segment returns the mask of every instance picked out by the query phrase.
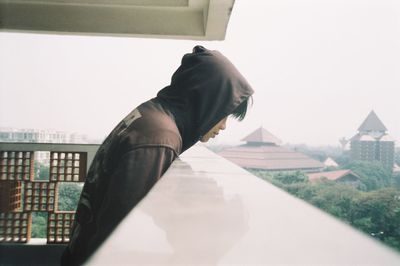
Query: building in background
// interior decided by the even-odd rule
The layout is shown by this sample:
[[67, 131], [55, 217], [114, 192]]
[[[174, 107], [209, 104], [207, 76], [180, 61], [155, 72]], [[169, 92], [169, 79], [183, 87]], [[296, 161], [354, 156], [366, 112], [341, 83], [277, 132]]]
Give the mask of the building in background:
[[5, 128], [0, 128], [0, 142], [22, 142], [45, 143], [73, 143], [86, 144], [88, 143], [88, 139], [86, 135], [82, 134], [65, 132], [63, 131], [47, 130], [29, 129]]
[[358, 186], [360, 183], [360, 177], [356, 174], [350, 170], [339, 170], [335, 171], [321, 172], [315, 173], [311, 173], [307, 175], [310, 182], [316, 182], [321, 181], [328, 180], [336, 182], [354, 186]]
[[265, 129], [261, 127], [241, 140], [247, 143], [243, 145], [226, 149], [218, 153], [220, 155], [240, 166], [244, 168], [250, 169], [272, 171], [295, 171], [300, 170], [306, 172], [315, 172], [322, 171], [324, 164], [307, 156], [307, 155], [289, 149], [284, 147], [280, 146], [281, 142], [279, 139]]
[[[0, 142], [20, 142], [43, 143], [62, 143], [85, 144], [89, 143], [87, 136], [83, 134], [65, 132], [63, 131], [48, 130], [30, 129], [4, 128], [0, 128]], [[46, 165], [49, 165], [50, 159], [50, 152], [45, 152], [40, 151], [35, 153], [35, 160]]]
[[323, 162], [325, 166], [326, 167], [339, 167], [339, 165], [330, 157], [329, 157]]
[[378, 117], [374, 111], [371, 111], [367, 117], [358, 129], [358, 133], [350, 139], [350, 149], [351, 159], [355, 161], [377, 161], [382, 163], [388, 169], [392, 170], [394, 166], [395, 146], [395, 141], [392, 137], [388, 135], [386, 127]]

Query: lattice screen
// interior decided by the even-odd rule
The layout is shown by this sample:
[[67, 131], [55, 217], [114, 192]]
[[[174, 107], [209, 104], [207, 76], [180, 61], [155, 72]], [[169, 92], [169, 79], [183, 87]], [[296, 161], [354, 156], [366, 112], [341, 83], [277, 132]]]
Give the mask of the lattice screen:
[[87, 156], [86, 152], [51, 152], [50, 155], [49, 181], [34, 181], [34, 152], [30, 151], [0, 151], [0, 242], [21, 243], [28, 243], [31, 237], [32, 217], [32, 212], [48, 212], [47, 235], [47, 244], [69, 242], [69, 235], [74, 217], [74, 211], [58, 211], [58, 189], [61, 182], [83, 182], [85, 178], [87, 160]]

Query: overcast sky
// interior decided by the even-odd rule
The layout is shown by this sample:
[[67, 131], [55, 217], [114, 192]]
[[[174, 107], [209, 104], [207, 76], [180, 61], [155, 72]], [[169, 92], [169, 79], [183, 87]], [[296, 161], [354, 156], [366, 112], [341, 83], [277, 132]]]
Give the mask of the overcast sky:
[[87, 134], [93, 138], [103, 138], [129, 112], [142, 102], [155, 96], [158, 90], [169, 84], [170, 77], [179, 64], [181, 56], [197, 44], [221, 51], [234, 63], [255, 89], [254, 104], [247, 118], [241, 123], [231, 122], [225, 132], [213, 143], [224, 143], [239, 140], [262, 125], [285, 143], [305, 143], [311, 145], [338, 145], [338, 139], [342, 137], [350, 138], [373, 108], [395, 139], [400, 140], [400, 0], [317, 0], [313, 1], [291, 0], [236, 0], [225, 41], [218, 42], [82, 36], [65, 36], [13, 33], [0, 33], [0, 127], [51, 129]]

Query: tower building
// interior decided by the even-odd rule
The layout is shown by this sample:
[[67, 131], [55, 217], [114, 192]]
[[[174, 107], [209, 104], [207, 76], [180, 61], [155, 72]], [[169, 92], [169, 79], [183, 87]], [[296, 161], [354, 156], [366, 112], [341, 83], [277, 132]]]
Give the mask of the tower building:
[[386, 167], [392, 170], [394, 165], [395, 141], [392, 137], [388, 135], [386, 127], [378, 117], [374, 111], [371, 111], [367, 117], [358, 129], [358, 133], [350, 139], [351, 160], [368, 161], [377, 161], [382, 163]]

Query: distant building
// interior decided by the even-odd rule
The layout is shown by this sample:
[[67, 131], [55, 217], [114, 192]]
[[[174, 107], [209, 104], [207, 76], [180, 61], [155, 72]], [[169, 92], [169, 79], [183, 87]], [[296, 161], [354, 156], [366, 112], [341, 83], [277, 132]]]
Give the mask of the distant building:
[[320, 162], [311, 158], [306, 155], [281, 146], [280, 147], [281, 141], [265, 129], [261, 127], [241, 140], [246, 142], [246, 144], [231, 148], [226, 149], [218, 153], [218, 154], [244, 168], [272, 171], [294, 171], [299, 170], [307, 172], [313, 172], [322, 171], [324, 165]]
[[350, 152], [352, 160], [369, 161], [377, 161], [382, 163], [386, 167], [392, 170], [394, 165], [395, 145], [395, 140], [387, 134], [387, 129], [375, 113], [374, 111], [371, 111], [367, 117], [358, 129], [358, 133], [350, 139]]
[[322, 163], [326, 166], [324, 167], [338, 167], [339, 165], [330, 157], [329, 157]]
[[[0, 142], [22, 142], [45, 143], [72, 143], [87, 144], [88, 140], [86, 135], [74, 133], [70, 133], [62, 131], [49, 130], [27, 129], [5, 128], [0, 128]], [[35, 159], [44, 164], [48, 165], [50, 161], [50, 152], [40, 152], [35, 152]]]
[[307, 174], [308, 177], [310, 182], [315, 182], [324, 180], [324, 179], [333, 181], [347, 184], [352, 185], [357, 185], [360, 183], [359, 178], [360, 180], [359, 176], [354, 173], [350, 170], [339, 170], [337, 171], [333, 171], [314, 173]]
[[24, 142], [47, 143], [79, 143], [84, 144], [88, 143], [87, 136], [82, 134], [64, 132], [64, 131], [47, 130], [29, 129], [4, 128], [0, 128], [0, 142]]

